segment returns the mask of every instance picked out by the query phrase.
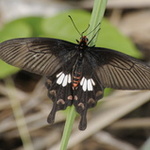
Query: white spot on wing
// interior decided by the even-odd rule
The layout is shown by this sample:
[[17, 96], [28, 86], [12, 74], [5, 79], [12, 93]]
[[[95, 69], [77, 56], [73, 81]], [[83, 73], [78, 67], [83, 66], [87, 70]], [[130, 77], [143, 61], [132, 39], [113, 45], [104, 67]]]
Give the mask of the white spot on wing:
[[83, 83], [83, 87], [82, 85], [83, 91], [85, 91], [87, 90], [87, 79], [85, 79]]
[[57, 78], [56, 83], [63, 86], [64, 87], [68, 84], [66, 83], [71, 83], [71, 75], [69, 74], [65, 74], [62, 72], [61, 72], [57, 74], [56, 77]]
[[93, 85], [94, 87], [95, 85], [95, 83], [92, 78], [90, 79]]
[[55, 76], [58, 78], [62, 73], [63, 72], [61, 72]]
[[93, 79], [92, 78], [88, 79], [87, 79], [84, 77], [82, 77], [80, 84], [82, 87], [83, 91], [93, 91], [93, 86], [95, 86], [95, 83]]
[[82, 86], [85, 79], [85, 78], [84, 76], [80, 82], [81, 87]]
[[65, 76], [65, 74], [63, 72], [58, 78], [56, 82], [56, 83], [60, 85], [60, 83], [61, 85]]
[[37, 59], [39, 55], [38, 54], [34, 54], [33, 56], [36, 60]]
[[65, 77], [63, 81], [62, 86], [65, 87], [67, 85], [68, 75], [65, 75]]
[[87, 83], [88, 81], [88, 91], [92, 91], [93, 90], [93, 86], [91, 82], [91, 79], [88, 79]]
[[71, 75], [69, 73], [68, 78], [68, 83], [71, 83]]

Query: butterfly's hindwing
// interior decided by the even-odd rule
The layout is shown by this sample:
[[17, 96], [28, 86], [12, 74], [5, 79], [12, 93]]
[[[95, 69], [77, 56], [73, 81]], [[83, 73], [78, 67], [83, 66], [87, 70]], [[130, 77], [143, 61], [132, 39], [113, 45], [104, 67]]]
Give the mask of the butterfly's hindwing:
[[86, 127], [86, 117], [87, 111], [88, 109], [96, 106], [98, 100], [103, 97], [103, 90], [104, 90], [101, 85], [93, 75], [91, 78], [86, 78], [88, 77], [83, 76], [81, 80], [80, 84], [76, 91], [74, 91], [76, 97], [74, 99], [74, 106], [75, 106], [77, 111], [81, 116], [80, 125], [79, 123], [79, 128], [80, 130], [84, 130]]
[[55, 118], [55, 115], [56, 111], [61, 110], [63, 110], [67, 108], [65, 107], [72, 105], [72, 101], [73, 101], [72, 97], [73, 97], [71, 89], [71, 75], [69, 74], [67, 74], [61, 71], [52, 78], [50, 77], [47, 78], [46, 85], [48, 89], [48, 94], [49, 98], [53, 101], [53, 106], [52, 110], [49, 115], [47, 120], [48, 120], [49, 123], [53, 123]]

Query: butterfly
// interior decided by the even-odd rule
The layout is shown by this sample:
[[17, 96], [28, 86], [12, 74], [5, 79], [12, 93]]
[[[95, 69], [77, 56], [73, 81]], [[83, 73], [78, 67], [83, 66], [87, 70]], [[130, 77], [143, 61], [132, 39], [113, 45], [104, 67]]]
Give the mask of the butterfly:
[[0, 59], [14, 66], [19, 67], [25, 70], [36, 74], [43, 75], [47, 77], [46, 82], [46, 86], [48, 90], [48, 94], [49, 98], [53, 101], [53, 107], [47, 119], [49, 123], [54, 123], [55, 115], [58, 110], [64, 110], [68, 106], [74, 105], [77, 111], [81, 117], [79, 125], [79, 129], [82, 130], [86, 129], [87, 123], [86, 115], [89, 108], [96, 106], [98, 100], [103, 97], [103, 92], [105, 88], [123, 89], [127, 89], [134, 90], [132, 89], [150, 90], [150, 67], [142, 62], [132, 57], [114, 50], [109, 49], [100, 47], [88, 47], [88, 38], [82, 35], [80, 41], [76, 44], [66, 41], [57, 39], [49, 38], [21, 38], [9, 40], [4, 42], [0, 43]]

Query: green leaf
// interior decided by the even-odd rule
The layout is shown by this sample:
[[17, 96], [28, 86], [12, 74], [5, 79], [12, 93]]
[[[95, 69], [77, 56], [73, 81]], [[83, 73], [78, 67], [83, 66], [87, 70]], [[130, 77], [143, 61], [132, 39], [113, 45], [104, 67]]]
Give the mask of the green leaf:
[[75, 40], [80, 38], [80, 36], [73, 25], [73, 24], [68, 16], [68, 15], [72, 16], [73, 19], [76, 25], [80, 32], [83, 32], [88, 26], [89, 21], [90, 17], [90, 14], [88, 12], [79, 10], [72, 10], [74, 11], [70, 11], [59, 14], [57, 16], [49, 18], [45, 18], [43, 21], [43, 26], [42, 26], [44, 34], [44, 36], [55, 38], [57, 38], [73, 42], [75, 42], [77, 41]]
[[43, 33], [42, 34], [41, 24], [43, 20], [43, 17], [24, 17], [26, 18], [21, 18], [16, 21], [19, 22], [23, 22], [29, 25], [31, 29], [31, 35], [32, 37], [36, 37], [42, 35]]
[[142, 56], [141, 54], [136, 48], [130, 39], [122, 34], [119, 30], [110, 23], [107, 19], [103, 19], [102, 26], [101, 25], [100, 35], [97, 41], [97, 46], [99, 46], [112, 49], [119, 51], [123, 53], [125, 53], [131, 56], [136, 57], [138, 58]]
[[31, 30], [30, 26], [26, 23], [18, 21], [15, 21], [11, 22], [5, 25], [0, 31], [0, 42], [10, 39], [14, 38], [31, 36]]

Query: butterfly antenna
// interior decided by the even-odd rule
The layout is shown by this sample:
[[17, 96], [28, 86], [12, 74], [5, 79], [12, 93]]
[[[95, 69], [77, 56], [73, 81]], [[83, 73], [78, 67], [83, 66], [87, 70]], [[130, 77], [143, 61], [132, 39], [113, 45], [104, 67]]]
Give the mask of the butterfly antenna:
[[99, 28], [91, 39], [88, 43], [88, 46], [91, 42], [95, 37], [100, 30], [102, 28]]
[[[101, 23], [102, 22], [99, 22], [92, 31], [89, 32], [86, 36], [87, 36], [92, 33], [92, 32], [98, 28]], [[100, 29], [101, 28], [99, 28], [97, 32], [96, 32], [97, 34]]]
[[84, 33], [89, 29], [90, 25], [89, 23], [88, 26], [81, 34], [82, 37]]
[[78, 29], [71, 16], [69, 14], [68, 16], [70, 19], [72, 23], [76, 30], [79, 34], [79, 35], [83, 36], [82, 35]]

